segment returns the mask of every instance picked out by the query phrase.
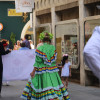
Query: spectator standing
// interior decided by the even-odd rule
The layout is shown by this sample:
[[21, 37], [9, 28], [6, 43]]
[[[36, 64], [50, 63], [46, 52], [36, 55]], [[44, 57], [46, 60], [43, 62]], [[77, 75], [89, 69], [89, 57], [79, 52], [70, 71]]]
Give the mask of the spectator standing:
[[17, 46], [15, 43], [13, 51], [14, 50], [19, 50], [20, 46], [20, 42], [21, 41], [17, 40]]
[[21, 43], [21, 48], [18, 49], [21, 50], [29, 50], [29, 48], [27, 47], [25, 47], [25, 43]]
[[31, 49], [34, 49], [34, 46], [32, 40], [29, 40]]
[[68, 77], [71, 76], [71, 64], [68, 60], [68, 54], [64, 54], [63, 56], [62, 63], [62, 69], [61, 73], [62, 81], [66, 89], [67, 87], [68, 89]]
[[2, 59], [2, 55], [4, 55], [8, 54], [11, 50], [4, 51], [6, 50], [4, 48], [9, 44], [5, 43], [8, 41], [4, 40], [0, 42], [0, 96], [1, 98], [1, 93], [2, 83], [2, 79], [3, 75], [2, 77], [3, 71], [3, 66]]
[[30, 42], [28, 40], [28, 36], [27, 33], [24, 37], [25, 40], [22, 42], [25, 43], [25, 47], [29, 47], [27, 48], [31, 49], [30, 44]]

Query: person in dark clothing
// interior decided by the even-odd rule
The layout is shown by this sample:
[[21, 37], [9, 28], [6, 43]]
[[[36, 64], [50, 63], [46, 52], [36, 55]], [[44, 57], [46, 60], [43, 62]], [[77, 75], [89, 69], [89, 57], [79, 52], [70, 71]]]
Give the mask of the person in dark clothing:
[[3, 69], [2, 56], [3, 55], [5, 55], [9, 53], [10, 52], [12, 51], [10, 50], [5, 51], [4, 47], [5, 48], [8, 44], [6, 42], [8, 41], [4, 40], [1, 42], [0, 43], [0, 96], [1, 98], [1, 93], [2, 81]]
[[25, 40], [22, 42], [25, 43], [25, 47], [29, 47], [27, 48], [31, 49], [30, 44], [30, 42], [28, 40], [28, 36], [27, 33], [24, 37]]

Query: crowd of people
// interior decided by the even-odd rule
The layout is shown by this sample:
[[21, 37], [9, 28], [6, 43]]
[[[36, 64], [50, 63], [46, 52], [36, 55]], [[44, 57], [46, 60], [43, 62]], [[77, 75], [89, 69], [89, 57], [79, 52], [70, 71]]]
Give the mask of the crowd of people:
[[19, 40], [21, 41], [17, 40], [17, 44], [15, 43], [13, 50], [23, 50], [34, 49], [33, 41], [32, 40], [28, 40], [28, 36], [27, 33], [24, 37], [24, 39]]
[[0, 98], [1, 96], [1, 90], [2, 84], [3, 72], [3, 66], [2, 59], [2, 55], [5, 55], [11, 52], [11, 50], [9, 49], [7, 49], [8, 43], [7, 44], [8, 41], [4, 39], [3, 38], [0, 42]]

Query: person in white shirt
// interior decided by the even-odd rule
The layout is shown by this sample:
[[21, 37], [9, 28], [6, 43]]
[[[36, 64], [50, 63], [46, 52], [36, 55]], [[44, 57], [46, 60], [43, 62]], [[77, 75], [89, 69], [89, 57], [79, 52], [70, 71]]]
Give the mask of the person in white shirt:
[[34, 49], [34, 46], [32, 40], [29, 40], [31, 49]]
[[62, 82], [64, 85], [67, 90], [68, 84], [68, 77], [71, 76], [71, 64], [68, 60], [68, 54], [64, 54], [62, 60], [62, 67], [61, 76]]

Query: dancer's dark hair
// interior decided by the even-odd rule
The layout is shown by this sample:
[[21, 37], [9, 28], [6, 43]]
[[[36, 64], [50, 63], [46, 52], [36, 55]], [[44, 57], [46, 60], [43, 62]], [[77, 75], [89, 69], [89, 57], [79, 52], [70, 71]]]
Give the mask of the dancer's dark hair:
[[63, 56], [62, 61], [62, 66], [64, 66], [66, 61], [67, 59], [68, 61], [68, 56]]
[[30, 35], [27, 34], [23, 37], [27, 40], [28, 40], [28, 36]]
[[51, 43], [51, 40], [48, 33], [45, 33], [45, 37], [43, 38], [43, 42], [47, 42]]

